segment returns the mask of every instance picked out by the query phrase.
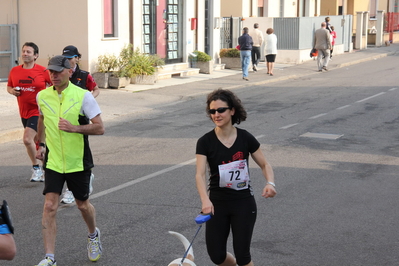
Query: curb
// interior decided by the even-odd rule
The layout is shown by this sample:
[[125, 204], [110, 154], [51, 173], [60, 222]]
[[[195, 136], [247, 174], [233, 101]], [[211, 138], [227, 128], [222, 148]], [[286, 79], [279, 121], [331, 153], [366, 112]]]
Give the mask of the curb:
[[378, 59], [392, 55], [396, 53], [397, 52], [387, 52], [389, 53], [378, 54], [368, 57], [352, 61], [345, 63], [344, 63], [337, 65], [337, 68], [340, 68], [348, 66], [365, 62], [373, 60]]

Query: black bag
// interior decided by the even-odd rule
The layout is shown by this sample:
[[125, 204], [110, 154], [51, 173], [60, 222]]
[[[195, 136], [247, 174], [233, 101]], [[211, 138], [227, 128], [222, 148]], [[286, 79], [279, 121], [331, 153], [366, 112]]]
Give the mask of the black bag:
[[11, 213], [8, 206], [7, 202], [4, 200], [3, 199], [3, 204], [1, 207], [0, 224], [7, 224], [8, 227], [12, 234], [14, 234], [14, 228], [12, 222], [12, 218]]

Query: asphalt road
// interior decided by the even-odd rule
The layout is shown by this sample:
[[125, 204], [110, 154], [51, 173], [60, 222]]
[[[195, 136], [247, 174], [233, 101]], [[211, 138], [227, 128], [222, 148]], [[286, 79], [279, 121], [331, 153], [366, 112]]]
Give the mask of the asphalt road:
[[[253, 238], [252, 255], [256, 265], [399, 265], [398, 250], [399, 233], [397, 229], [399, 211], [397, 207], [399, 160], [398, 138], [399, 118], [397, 109], [399, 98], [398, 56], [391, 55], [377, 60], [282, 82], [234, 89], [242, 100], [248, 112], [248, 119], [239, 126], [249, 131], [259, 139], [263, 150], [274, 169], [278, 195], [273, 199], [263, 199], [260, 192], [265, 182], [254, 162], [249, 162], [258, 205], [258, 218]], [[107, 114], [106, 135], [90, 137], [95, 163], [95, 190], [91, 199], [97, 211], [97, 226], [101, 229], [104, 255], [95, 265], [162, 266], [184, 254], [184, 248], [173, 236], [167, 235], [169, 230], [180, 232], [191, 240], [197, 229], [194, 219], [201, 208], [195, 186], [195, 146], [197, 139], [212, 128], [213, 124], [205, 115], [205, 94], [213, 88], [204, 84], [193, 94], [193, 88], [198, 85], [192, 84], [136, 93], [105, 91], [100, 95], [99, 104], [114, 104], [116, 110], [120, 106], [132, 103], [132, 112], [122, 115]], [[18, 253], [14, 261], [0, 263], [2, 265], [33, 265], [38, 263], [44, 255], [41, 233], [42, 184], [27, 182], [30, 175], [27, 156], [21, 140], [0, 144], [0, 195], [10, 203], [15, 223]], [[73, 206], [61, 206], [58, 215], [58, 232], [56, 256], [59, 265], [92, 265], [86, 257], [86, 229], [77, 207]], [[197, 265], [204, 266], [212, 265], [206, 253], [203, 227], [193, 245]], [[231, 76], [241, 82], [241, 75]], [[139, 111], [135, 112], [136, 104], [141, 104]]]

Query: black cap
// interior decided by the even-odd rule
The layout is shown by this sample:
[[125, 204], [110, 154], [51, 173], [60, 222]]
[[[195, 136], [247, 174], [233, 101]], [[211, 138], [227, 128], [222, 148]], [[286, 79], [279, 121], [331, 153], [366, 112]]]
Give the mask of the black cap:
[[76, 47], [72, 45], [68, 45], [70, 46], [66, 46], [63, 50], [63, 54], [62, 55], [67, 58], [80, 57], [81, 57], [81, 55]]

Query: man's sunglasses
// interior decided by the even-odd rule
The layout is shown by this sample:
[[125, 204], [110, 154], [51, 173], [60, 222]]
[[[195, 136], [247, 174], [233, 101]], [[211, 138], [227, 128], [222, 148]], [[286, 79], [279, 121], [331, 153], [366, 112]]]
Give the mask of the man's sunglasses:
[[211, 114], [215, 114], [217, 111], [220, 115], [220, 113], [223, 113], [227, 110], [232, 108], [229, 107], [221, 107], [217, 109], [210, 109], [209, 112]]

